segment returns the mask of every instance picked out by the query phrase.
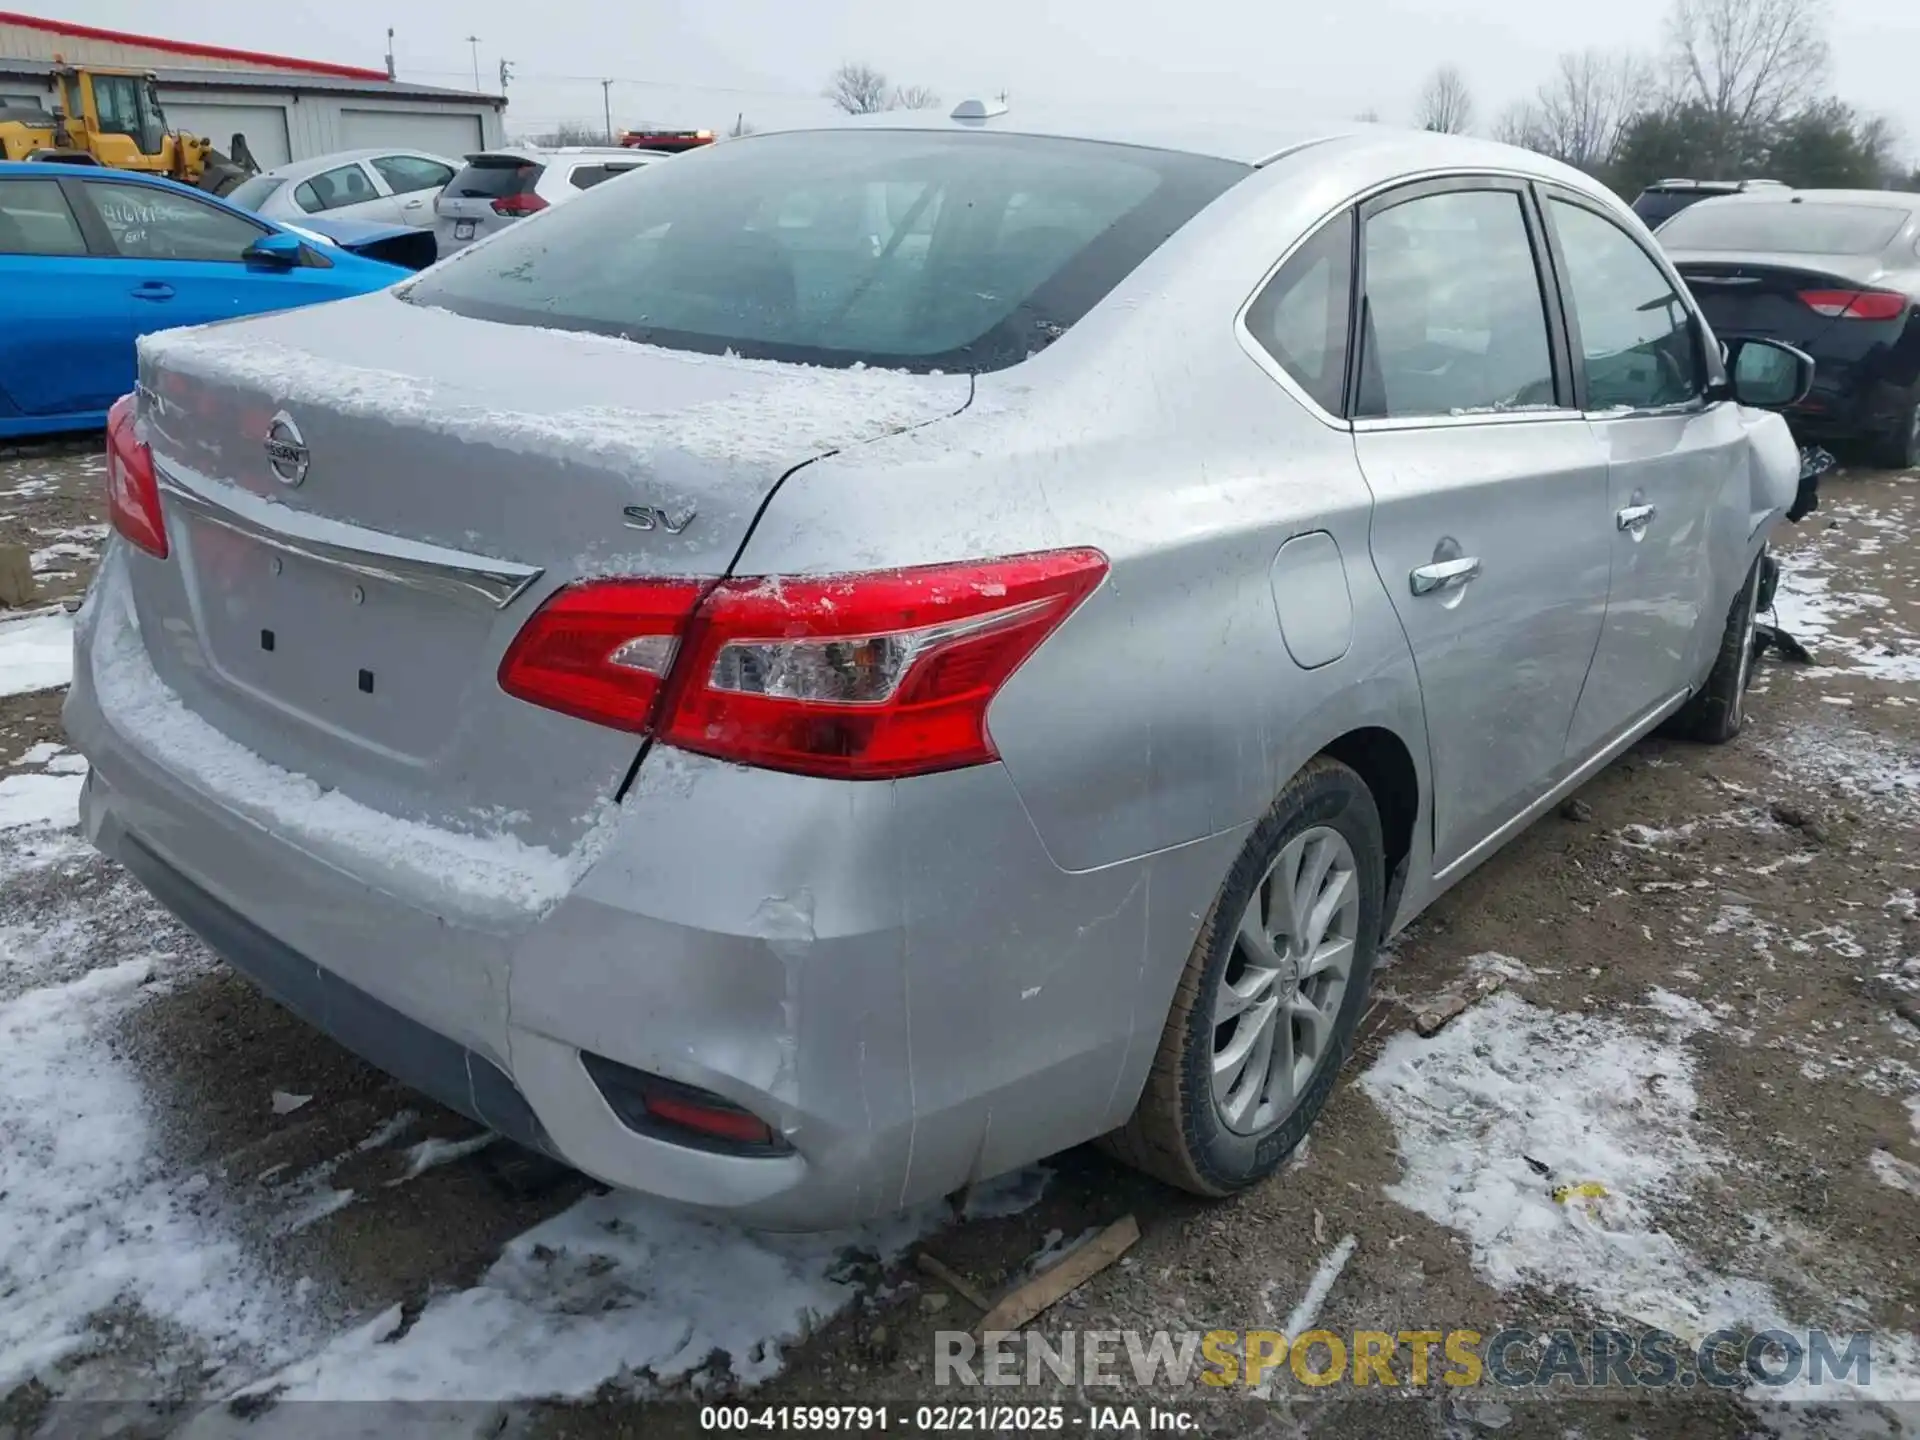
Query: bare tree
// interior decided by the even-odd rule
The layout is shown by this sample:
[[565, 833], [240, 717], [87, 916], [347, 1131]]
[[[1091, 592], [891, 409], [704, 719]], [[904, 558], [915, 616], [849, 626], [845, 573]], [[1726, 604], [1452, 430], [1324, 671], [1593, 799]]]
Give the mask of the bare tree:
[[1596, 175], [1614, 163], [1628, 125], [1653, 101], [1655, 86], [1651, 68], [1642, 57], [1590, 50], [1560, 55], [1553, 77], [1539, 87], [1533, 99], [1516, 103], [1503, 112], [1495, 127], [1496, 138], [1537, 151]]
[[830, 78], [823, 96], [844, 112], [853, 115], [876, 113], [888, 109], [891, 96], [887, 80], [883, 73], [863, 63], [849, 62], [841, 65]]
[[1435, 132], [1464, 134], [1471, 128], [1474, 111], [1473, 102], [1464, 76], [1456, 66], [1446, 65], [1435, 70], [1424, 85], [1415, 106], [1415, 121], [1422, 128]]
[[1380, 113], [1375, 107], [1367, 107], [1356, 113], [1353, 118], [1356, 122], [1367, 123], [1379, 123], [1381, 119]]
[[889, 108], [907, 110], [928, 110], [937, 108], [941, 102], [938, 94], [925, 85], [906, 85], [895, 88]]
[[1829, 67], [1826, 0], [1674, 0], [1667, 27], [1678, 101], [1696, 103], [1729, 128], [1741, 130], [1774, 124], [1817, 98]]

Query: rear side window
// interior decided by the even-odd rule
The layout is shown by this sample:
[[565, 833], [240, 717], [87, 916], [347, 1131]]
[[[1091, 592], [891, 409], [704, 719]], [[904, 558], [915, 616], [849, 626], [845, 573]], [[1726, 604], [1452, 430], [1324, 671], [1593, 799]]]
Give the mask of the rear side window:
[[1374, 214], [1365, 221], [1362, 240], [1366, 302], [1358, 415], [1371, 418], [1490, 413], [1553, 405], [1556, 397], [1544, 298], [1520, 195], [1500, 188], [1426, 194]]
[[450, 182], [446, 192], [449, 196], [461, 198], [492, 199], [528, 193], [532, 191], [544, 168], [542, 164], [524, 157], [483, 155], [472, 157]]
[[371, 163], [395, 194], [402, 194], [444, 187], [452, 178], [454, 173], [450, 167], [421, 157], [398, 155], [375, 157]]
[[267, 232], [265, 227], [210, 203], [154, 186], [87, 180], [83, 184], [121, 256], [133, 259], [240, 262], [246, 249]]
[[284, 185], [285, 181], [280, 177], [261, 175], [249, 178], [229, 192], [225, 198], [236, 207], [247, 210], [256, 210]]
[[569, 181], [573, 188], [580, 190], [590, 189], [609, 179], [641, 167], [636, 164], [581, 165], [574, 167], [569, 176]]
[[1913, 216], [1906, 207], [1769, 200], [1697, 204], [1674, 218], [1661, 232], [1662, 245], [1676, 249], [1863, 255], [1883, 252]]
[[1088, 142], [976, 133], [830, 130], [771, 135], [695, 151], [559, 208], [522, 234], [509, 234], [408, 286], [409, 300], [491, 320], [616, 334], [673, 348], [833, 365], [874, 364], [920, 371], [993, 369], [1019, 362], [1058, 338], [1198, 210], [1250, 171], [1241, 165], [1193, 155]]
[[52, 179], [0, 179], [0, 254], [56, 256], [84, 255], [87, 249], [84, 237], [58, 182]]
[[1289, 258], [1246, 312], [1247, 331], [1322, 408], [1336, 415], [1343, 413], [1351, 299], [1351, 280], [1354, 215], [1350, 211], [1325, 225]]

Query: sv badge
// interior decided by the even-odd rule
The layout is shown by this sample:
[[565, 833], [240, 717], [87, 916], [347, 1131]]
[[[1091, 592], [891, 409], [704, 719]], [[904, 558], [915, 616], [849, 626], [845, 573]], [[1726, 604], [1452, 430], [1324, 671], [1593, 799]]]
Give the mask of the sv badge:
[[623, 508], [624, 523], [628, 527], [643, 531], [662, 530], [669, 534], [678, 535], [687, 529], [696, 516], [696, 508], [690, 506], [678, 515], [671, 515], [663, 508], [647, 505], [634, 505]]

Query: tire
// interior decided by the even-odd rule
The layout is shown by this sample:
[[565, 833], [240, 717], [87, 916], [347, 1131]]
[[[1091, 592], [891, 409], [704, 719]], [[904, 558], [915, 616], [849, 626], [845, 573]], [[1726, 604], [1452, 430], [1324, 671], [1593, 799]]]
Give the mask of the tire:
[[1765, 556], [1758, 556], [1731, 604], [1716, 660], [1704, 687], [1676, 713], [1668, 729], [1680, 737], [1710, 744], [1724, 744], [1739, 734], [1744, 725], [1747, 688], [1750, 684], [1755, 651], [1758, 602]]
[[[1142, 1096], [1129, 1122], [1100, 1141], [1109, 1154], [1173, 1186], [1204, 1196], [1224, 1196], [1243, 1189], [1273, 1173], [1305, 1136], [1331, 1093], [1366, 1000], [1382, 919], [1386, 879], [1382, 825], [1372, 794], [1353, 769], [1319, 756], [1292, 779], [1251, 835], [1205, 919], [1180, 980]], [[1311, 947], [1311, 921], [1264, 955], [1278, 964], [1265, 991], [1240, 926], [1257, 894], [1268, 920], [1257, 928], [1278, 939], [1270, 897], [1285, 895], [1282, 886], [1265, 884], [1280, 865], [1297, 865], [1295, 890], [1313, 880], [1322, 856], [1332, 857], [1310, 899], [1324, 901], [1339, 890], [1323, 942]], [[1233, 1018], [1215, 1023], [1223, 1007], [1244, 1004], [1242, 989], [1275, 1001], [1272, 1050], [1279, 1054], [1282, 1030], [1294, 1065], [1290, 1075], [1262, 1058], [1258, 1045], [1224, 1098], [1217, 1096], [1213, 1060], [1257, 1032], [1265, 1001], [1257, 999]], [[1340, 945], [1350, 940], [1342, 989], [1331, 989]], [[1286, 1008], [1289, 999], [1310, 1004], [1313, 1022]], [[1351, 878], [1352, 901], [1344, 900], [1343, 873]], [[1256, 1061], [1268, 1078], [1255, 1077]]]
[[1871, 457], [1875, 465], [1886, 469], [1909, 470], [1920, 468], [1920, 401], [1910, 405], [1905, 412], [1904, 422], [1874, 439], [1871, 450]]

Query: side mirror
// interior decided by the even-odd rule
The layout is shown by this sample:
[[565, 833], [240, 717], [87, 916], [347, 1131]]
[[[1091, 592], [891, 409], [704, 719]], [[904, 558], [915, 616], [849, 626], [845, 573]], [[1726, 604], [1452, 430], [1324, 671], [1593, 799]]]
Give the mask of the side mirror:
[[302, 262], [303, 244], [295, 235], [275, 231], [262, 237], [246, 249], [242, 258], [250, 268], [265, 270], [286, 271], [298, 267]]
[[1814, 381], [1815, 363], [1809, 355], [1783, 342], [1761, 338], [1734, 339], [1728, 343], [1728, 371], [1732, 398], [1742, 405], [1758, 408], [1779, 409], [1794, 405], [1806, 397]]

